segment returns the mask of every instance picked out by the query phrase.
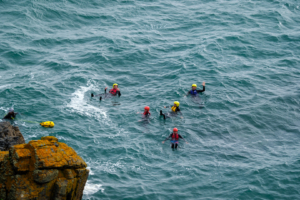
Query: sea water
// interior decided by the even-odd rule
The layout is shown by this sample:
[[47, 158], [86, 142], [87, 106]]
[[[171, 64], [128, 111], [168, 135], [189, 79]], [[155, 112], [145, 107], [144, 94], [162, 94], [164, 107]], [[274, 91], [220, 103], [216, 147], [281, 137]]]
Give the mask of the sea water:
[[[20, 113], [14, 123], [19, 126], [27, 142], [49, 135], [56, 137], [73, 148], [87, 162], [90, 173], [82, 199], [300, 199], [300, 167], [300, 116], [299, 112], [300, 82], [300, 2], [292, 0], [244, 1], [200, 0], [148, 0], [144, 1], [132, 0], [47, 1], [43, 0], [0, 0], [0, 115], [4, 116], [10, 106]], [[173, 152], [168, 141], [164, 144], [161, 143], [172, 131], [175, 126], [188, 143], [180, 140], [179, 148]], [[98, 94], [103, 93], [105, 87], [111, 88], [113, 83], [118, 83], [122, 96], [106, 99], [91, 98], [91, 93]], [[158, 111], [169, 112], [170, 108], [162, 108], [173, 104], [179, 100], [183, 118], [175, 117], [163, 120]], [[205, 80], [207, 90], [195, 99], [185, 96], [195, 82], [200, 90]], [[140, 121], [144, 106], [150, 106], [151, 116], [149, 120]], [[51, 129], [44, 128], [33, 122], [49, 121], [54, 121], [55, 127]]]

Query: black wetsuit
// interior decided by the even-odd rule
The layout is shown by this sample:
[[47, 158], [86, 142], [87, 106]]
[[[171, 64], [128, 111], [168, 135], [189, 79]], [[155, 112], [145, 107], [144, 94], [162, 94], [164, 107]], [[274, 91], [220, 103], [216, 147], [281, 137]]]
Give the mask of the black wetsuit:
[[151, 114], [150, 112], [144, 113], [146, 112], [142, 113], [142, 117], [141, 115], [142, 119], [142, 120], [139, 121], [149, 121]]
[[[177, 114], [178, 111], [181, 115], [180, 108], [178, 107], [176, 107], [174, 112], [173, 110], [170, 114], [175, 113]], [[164, 116], [164, 119], [166, 119], [166, 114], [161, 112], [163, 111], [161, 109], [160, 111], [160, 115]], [[166, 106], [166, 108], [172, 107], [171, 108], [175, 106]]]
[[[205, 87], [204, 85], [202, 90], [196, 90], [198, 94], [199, 93], [204, 92], [205, 91]], [[191, 90], [192, 91], [191, 89], [187, 94], [187, 95], [191, 94]]]
[[9, 113], [2, 119], [14, 119], [18, 113]]
[[[171, 148], [175, 148], [175, 150], [178, 146], [178, 141], [174, 140], [171, 140], [172, 144], [171, 143]], [[172, 132], [164, 141], [168, 140], [168, 139], [172, 138], [173, 134]], [[185, 142], [185, 140], [179, 133], [178, 136], [178, 140], [180, 138], [184, 140]], [[175, 142], [172, 142], [173, 141]]]

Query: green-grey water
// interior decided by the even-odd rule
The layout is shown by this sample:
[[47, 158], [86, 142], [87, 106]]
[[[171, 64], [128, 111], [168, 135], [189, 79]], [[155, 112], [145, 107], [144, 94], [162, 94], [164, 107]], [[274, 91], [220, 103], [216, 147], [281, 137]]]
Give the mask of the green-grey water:
[[[264, 1], [252, 0], [238, 1], [210, 0], [164, 1], [160, 0], [142, 1], [135, 0], [89, 1], [0, 0], [0, 113], [3, 117], [10, 107], [21, 113], [15, 122], [19, 127], [27, 142], [48, 135], [55, 136], [73, 148], [88, 163], [90, 174], [84, 192], [84, 199], [300, 199], [300, 143], [299, 111], [300, 83], [300, 2], [292, 0], [272, 0]], [[96, 98], [90, 99], [90, 93], [102, 93], [106, 86], [110, 88], [116, 81], [123, 95], [119, 98], [107, 99], [100, 102]], [[164, 121], [158, 113], [166, 105], [171, 105], [175, 100], [180, 101], [183, 118], [177, 117]], [[161, 144], [175, 126], [189, 143], [180, 142], [180, 149], [172, 151], [168, 142]], [[197, 99], [184, 96], [194, 82], [201, 88], [202, 81], [206, 81], [206, 91]], [[138, 122], [142, 117], [135, 113], [142, 112], [145, 105], [150, 106], [152, 115], [149, 121]], [[55, 121], [54, 129], [47, 129], [29, 121], [48, 121]]]

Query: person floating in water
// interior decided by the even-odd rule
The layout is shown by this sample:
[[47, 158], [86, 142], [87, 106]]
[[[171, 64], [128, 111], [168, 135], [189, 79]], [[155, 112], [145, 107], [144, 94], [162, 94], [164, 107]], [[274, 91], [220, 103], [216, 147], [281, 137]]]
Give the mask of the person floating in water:
[[[144, 112], [142, 113], [144, 117], [149, 117], [151, 115], [150, 111], [150, 107], [149, 106], [145, 106], [144, 108]], [[140, 114], [140, 112], [137, 112], [137, 114]]]
[[[173, 106], [164, 106], [164, 108], [166, 108], [171, 107], [171, 111], [173, 112], [165, 114], [164, 112], [163, 114], [161, 109], [160, 112], [160, 116], [161, 114], [164, 118], [165, 119], [166, 119], [166, 115], [170, 114], [171, 115], [177, 114], [179, 112], [181, 114], [179, 106], [181, 104], [177, 101], [175, 101]], [[183, 116], [180, 117], [183, 118]]]
[[148, 121], [151, 114], [150, 111], [150, 107], [149, 106], [145, 106], [144, 108], [144, 112], [143, 113], [137, 112], [137, 114], [142, 114], [142, 120], [137, 121], [139, 122], [144, 121]]
[[192, 84], [192, 90], [189, 91], [186, 96], [188, 96], [190, 94], [193, 96], [197, 96], [197, 94], [205, 91], [205, 82], [203, 82], [202, 85], [203, 85], [203, 89], [201, 90], [197, 90], [197, 85], [196, 84]]
[[178, 133], [178, 129], [176, 128], [174, 128], [172, 133], [162, 142], [164, 144], [166, 140], [170, 139], [171, 137], [171, 148], [175, 149], [173, 148], [177, 149], [179, 141], [179, 138], [183, 139], [188, 145], [188, 142], [179, 134]]
[[[109, 92], [112, 96], [114, 96], [118, 95], [120, 98], [121, 95], [119, 87], [118, 89], [118, 85], [119, 84], [115, 83], [114, 82], [113, 87]], [[105, 92], [106, 94], [107, 87], [105, 88]]]
[[18, 113], [15, 113], [13, 108], [10, 108], [8, 114], [2, 119], [10, 119], [14, 120], [16, 116]]
[[120, 97], [121, 95], [119, 87], [118, 89], [118, 85], [119, 84], [115, 83], [114, 82], [113, 87], [109, 92], [110, 96], [107, 95], [109, 94], [106, 94], [107, 86], [105, 89], [105, 93], [96, 95], [95, 96], [92, 92], [91, 97], [101, 96], [100, 97], [99, 101], [100, 100], [101, 102], [103, 95], [105, 99], [106, 98], [113, 96], [119, 95], [118, 96]]

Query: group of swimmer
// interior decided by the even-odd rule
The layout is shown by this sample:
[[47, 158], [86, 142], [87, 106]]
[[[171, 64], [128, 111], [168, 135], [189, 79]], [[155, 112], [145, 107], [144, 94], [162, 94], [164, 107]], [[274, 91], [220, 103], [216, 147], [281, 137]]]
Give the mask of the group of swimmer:
[[[115, 96], [119, 96], [120, 98], [121, 94], [119, 87], [118, 89], [118, 84], [114, 83], [112, 89], [110, 89], [108, 94], [106, 93], [107, 89], [107, 87], [104, 89], [105, 93], [96, 95], [95, 96], [92, 92], [91, 97], [95, 97], [100, 96], [99, 100], [101, 101], [102, 99], [109, 98]], [[161, 143], [165, 143], [165, 141], [170, 139], [171, 143], [171, 148], [176, 149], [177, 149], [179, 139], [182, 139], [187, 143], [183, 137], [179, 134], [178, 135], [178, 130], [177, 128], [173, 128], [173, 132]], [[164, 106], [164, 108], [172, 107], [171, 108], [171, 112], [169, 113], [163, 113], [161, 109], [160, 112], [160, 116], [163, 116], [164, 119], [168, 118], [172, 116], [177, 115], [177, 113], [180, 113], [182, 119], [183, 117], [181, 113], [180, 110], [179, 105], [180, 105], [179, 101], [175, 101], [173, 105], [174, 106]], [[197, 90], [197, 86], [196, 84], [192, 84], [192, 89], [184, 96], [190, 95], [195, 96], [199, 93], [201, 93], [205, 91], [205, 82], [202, 83], [203, 89], [201, 90]], [[18, 113], [14, 112], [14, 108], [10, 108], [8, 113], [5, 115], [3, 119], [15, 120], [16, 116]], [[149, 106], [145, 106], [144, 108], [144, 112], [142, 113], [143, 117], [147, 118], [151, 115]], [[52, 127], [54, 126], [49, 126]]]
[[[108, 94], [106, 93], [107, 87], [105, 89], [105, 93], [96, 95], [95, 96], [92, 92], [91, 97], [96, 97], [100, 96], [99, 100], [101, 101], [102, 99], [109, 98], [115, 96], [121, 96], [121, 93], [117, 83], [114, 83], [112, 89], [108, 91], [110, 92]], [[171, 112], [169, 113], [163, 113], [161, 109], [160, 111], [160, 115], [164, 117], [164, 119], [165, 119], [171, 116], [176, 115], [179, 113], [181, 114], [181, 118], [183, 118], [182, 114], [179, 107], [180, 103], [179, 101], [175, 101], [173, 105], [174, 106], [164, 106], [164, 108], [168, 108], [171, 107]], [[180, 138], [184, 140], [185, 142], [185, 140], [179, 133], [178, 135], [178, 130], [177, 128], [173, 128], [173, 132], [162, 142], [163, 144], [166, 140], [171, 139], [171, 148], [176, 149], [177, 149], [178, 145], [178, 142]], [[198, 93], [201, 93], [205, 91], [205, 82], [202, 83], [203, 89], [201, 90], [197, 90], [197, 86], [196, 84], [192, 84], [192, 88], [185, 96], [191, 95], [196, 97]], [[143, 117], [147, 118], [151, 115], [149, 106], [145, 106], [144, 108], [144, 112], [142, 113]], [[136, 114], [140, 114], [139, 112]]]

